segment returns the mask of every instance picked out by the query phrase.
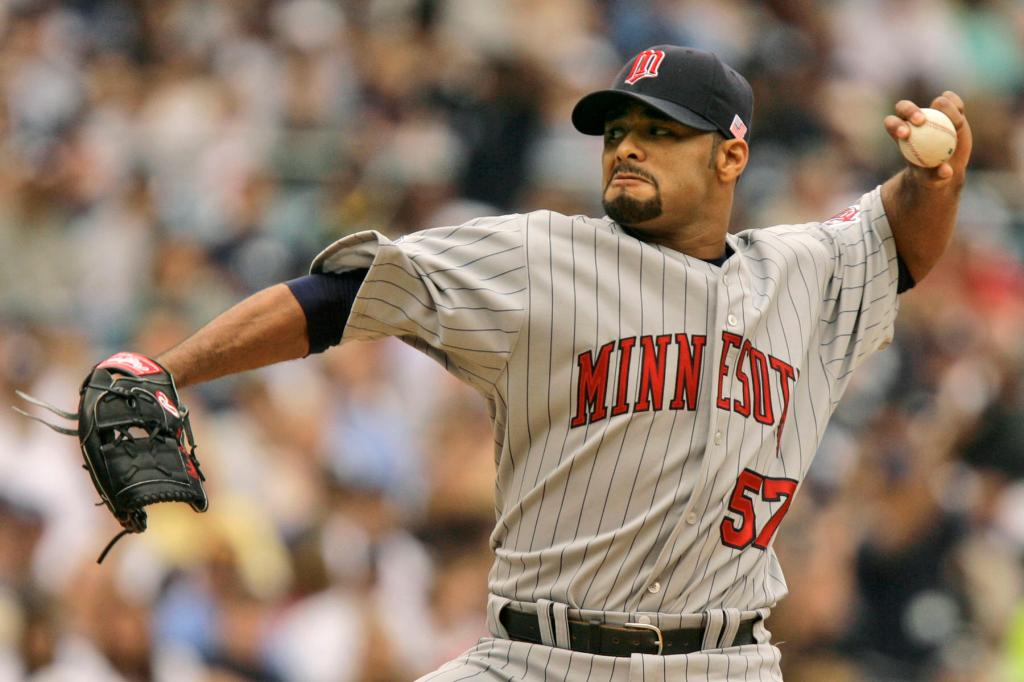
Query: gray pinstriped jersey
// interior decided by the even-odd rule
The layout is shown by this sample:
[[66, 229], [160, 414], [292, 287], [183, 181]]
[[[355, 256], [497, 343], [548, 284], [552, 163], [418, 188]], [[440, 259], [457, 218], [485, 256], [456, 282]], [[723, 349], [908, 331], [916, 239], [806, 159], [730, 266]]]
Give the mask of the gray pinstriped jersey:
[[788, 591], [771, 545], [855, 366], [891, 340], [896, 307], [896, 247], [876, 189], [830, 221], [750, 230], [726, 238], [734, 253], [721, 267], [636, 239], [610, 220], [541, 212], [477, 220], [458, 227], [432, 229], [392, 242], [375, 232], [358, 233], [333, 244], [314, 261], [315, 272], [371, 267], [349, 318], [343, 341], [396, 335], [437, 359], [487, 398], [493, 418], [497, 460], [495, 556], [489, 584], [493, 594], [526, 603], [544, 599], [580, 608], [617, 612], [697, 613], [712, 608], [754, 609], [771, 606]]

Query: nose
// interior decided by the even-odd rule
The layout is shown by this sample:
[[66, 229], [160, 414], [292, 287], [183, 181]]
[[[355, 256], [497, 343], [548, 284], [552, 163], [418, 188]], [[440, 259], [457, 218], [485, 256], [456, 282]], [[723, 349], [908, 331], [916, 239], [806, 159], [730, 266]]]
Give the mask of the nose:
[[645, 158], [645, 153], [642, 146], [638, 143], [637, 136], [634, 131], [628, 131], [622, 138], [616, 148], [616, 161], [634, 160], [641, 161]]

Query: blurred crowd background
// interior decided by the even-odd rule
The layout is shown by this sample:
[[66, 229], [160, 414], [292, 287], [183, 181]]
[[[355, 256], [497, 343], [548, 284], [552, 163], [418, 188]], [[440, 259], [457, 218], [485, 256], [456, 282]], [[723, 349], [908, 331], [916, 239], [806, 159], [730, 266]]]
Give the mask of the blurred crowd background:
[[606, 85], [627, 56], [663, 41], [713, 49], [748, 77], [756, 93], [751, 166], [741, 180], [734, 229], [826, 219], [900, 168], [902, 161], [880, 122], [901, 97], [924, 104], [949, 87], [965, 98], [976, 142], [955, 242], [929, 279], [902, 297], [895, 344], [858, 372], [776, 543], [792, 592], [769, 620], [788, 681], [1024, 681], [1024, 267], [1024, 2], [1004, 0], [0, 0], [0, 681], [272, 680], [378, 682], [415, 679], [484, 636], [483, 616], [493, 511], [493, 451], [483, 402], [398, 341], [354, 346], [185, 391], [213, 504], [205, 516], [169, 504], [151, 511], [150, 532], [122, 540], [101, 568], [93, 561], [117, 528], [97, 502], [74, 442], [10, 412], [17, 388], [69, 408], [89, 366], [118, 349], [158, 354], [250, 292], [302, 274], [316, 251], [345, 233], [373, 227], [393, 236], [483, 215], [545, 208], [599, 216], [599, 141], [575, 133], [567, 115], [580, 94]]

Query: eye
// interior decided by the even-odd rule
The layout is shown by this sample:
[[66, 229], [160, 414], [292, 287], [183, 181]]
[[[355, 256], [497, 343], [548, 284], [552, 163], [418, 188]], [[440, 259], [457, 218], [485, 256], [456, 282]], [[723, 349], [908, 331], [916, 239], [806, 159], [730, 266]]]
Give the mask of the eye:
[[675, 136], [675, 132], [667, 127], [659, 126], [651, 126], [651, 135], [655, 137], [671, 137]]
[[613, 126], [606, 129], [604, 137], [606, 141], [616, 141], [621, 139], [624, 135], [624, 129], [620, 126]]

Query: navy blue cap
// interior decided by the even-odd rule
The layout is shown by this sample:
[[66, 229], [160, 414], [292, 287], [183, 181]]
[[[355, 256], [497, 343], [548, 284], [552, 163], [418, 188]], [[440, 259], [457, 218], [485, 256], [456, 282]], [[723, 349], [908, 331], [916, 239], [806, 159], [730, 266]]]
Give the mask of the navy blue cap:
[[696, 129], [710, 131], [718, 130], [727, 138], [749, 139], [753, 106], [753, 93], [747, 80], [712, 53], [692, 48], [667, 45], [659, 45], [644, 50], [631, 59], [617, 75], [610, 89], [597, 91], [584, 96], [576, 105], [572, 113], [572, 122], [580, 132], [591, 135], [603, 135], [606, 113], [625, 98], [643, 102], [674, 120]]

